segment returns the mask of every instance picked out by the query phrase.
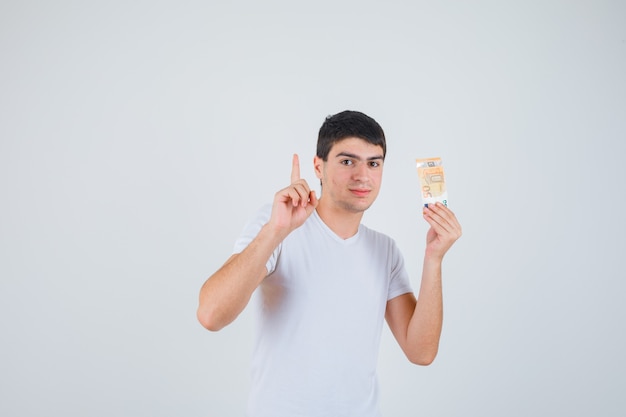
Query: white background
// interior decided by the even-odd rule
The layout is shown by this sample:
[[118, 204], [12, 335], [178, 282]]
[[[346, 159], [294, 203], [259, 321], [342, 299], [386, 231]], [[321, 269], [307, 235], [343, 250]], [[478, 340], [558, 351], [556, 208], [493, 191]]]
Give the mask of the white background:
[[379, 362], [384, 416], [623, 416], [626, 412], [626, 352], [624, 291], [626, 90], [626, 4], [622, 1], [401, 1], [233, 2], [201, 1], [57, 2], [3, 0], [0, 5], [0, 416], [243, 416], [248, 386], [248, 366], [254, 322], [251, 309], [220, 333], [206, 332], [194, 318], [200, 284], [228, 258], [234, 241], [248, 217], [289, 181], [291, 153], [300, 153], [303, 176], [317, 186], [311, 165], [318, 130], [325, 116], [346, 109], [364, 111], [384, 127], [389, 147], [382, 192], [363, 222], [396, 238], [417, 288], [427, 225], [421, 218], [415, 157], [442, 156], [446, 170], [451, 206], [464, 226], [464, 235], [447, 255], [444, 268], [445, 323], [439, 357], [429, 368], [410, 365], [386, 329]]

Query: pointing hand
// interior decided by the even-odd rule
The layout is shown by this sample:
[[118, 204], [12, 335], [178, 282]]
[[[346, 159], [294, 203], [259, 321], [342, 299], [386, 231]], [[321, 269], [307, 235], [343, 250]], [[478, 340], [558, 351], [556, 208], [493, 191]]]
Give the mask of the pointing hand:
[[306, 219], [310, 216], [317, 206], [318, 202], [315, 191], [312, 191], [305, 180], [300, 178], [300, 168], [298, 155], [294, 153], [292, 161], [291, 182], [289, 186], [281, 190], [275, 195], [270, 222], [279, 233], [283, 233], [287, 236], [292, 231], [303, 224]]

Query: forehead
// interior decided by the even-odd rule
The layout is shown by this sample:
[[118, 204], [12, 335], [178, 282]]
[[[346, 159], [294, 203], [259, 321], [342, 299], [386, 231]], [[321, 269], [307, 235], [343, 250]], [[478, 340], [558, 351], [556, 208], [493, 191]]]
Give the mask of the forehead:
[[366, 158], [370, 158], [376, 156], [383, 157], [383, 150], [382, 146], [373, 144], [363, 139], [356, 137], [347, 137], [334, 143], [330, 150], [330, 156], [336, 156], [342, 153], [347, 153], [352, 154]]

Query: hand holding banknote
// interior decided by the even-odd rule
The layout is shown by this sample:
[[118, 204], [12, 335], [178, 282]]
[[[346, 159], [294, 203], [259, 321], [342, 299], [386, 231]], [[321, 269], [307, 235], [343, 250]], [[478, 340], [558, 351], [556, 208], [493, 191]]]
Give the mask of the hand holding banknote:
[[427, 234], [427, 239], [426, 256], [441, 260], [452, 244], [462, 235], [461, 227], [455, 215], [448, 207], [448, 198], [444, 172], [441, 158], [427, 158], [417, 159], [417, 170], [420, 182], [420, 188], [423, 205], [423, 214], [425, 219], [431, 226]]
[[423, 207], [423, 214], [424, 218], [431, 226], [427, 234], [426, 241], [426, 257], [441, 260], [445, 254], [452, 245], [462, 234], [462, 228], [455, 215], [450, 209], [440, 202], [439, 202]]

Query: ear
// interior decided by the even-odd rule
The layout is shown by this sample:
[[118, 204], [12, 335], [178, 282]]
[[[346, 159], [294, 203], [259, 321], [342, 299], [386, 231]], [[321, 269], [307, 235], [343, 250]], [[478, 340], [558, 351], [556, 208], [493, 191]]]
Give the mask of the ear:
[[323, 165], [324, 161], [319, 157], [316, 155], [313, 160], [314, 167], [315, 173], [317, 178], [321, 180], [323, 176]]

